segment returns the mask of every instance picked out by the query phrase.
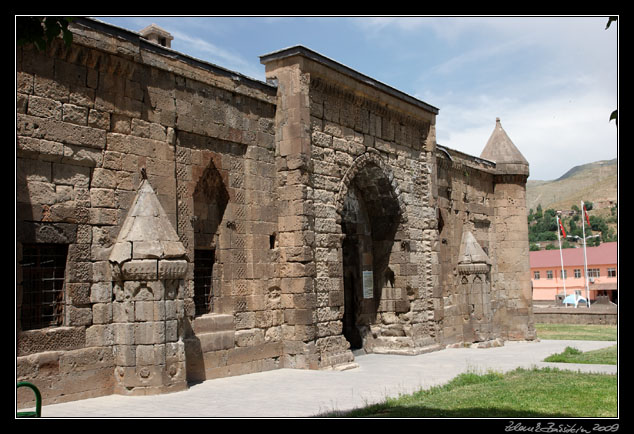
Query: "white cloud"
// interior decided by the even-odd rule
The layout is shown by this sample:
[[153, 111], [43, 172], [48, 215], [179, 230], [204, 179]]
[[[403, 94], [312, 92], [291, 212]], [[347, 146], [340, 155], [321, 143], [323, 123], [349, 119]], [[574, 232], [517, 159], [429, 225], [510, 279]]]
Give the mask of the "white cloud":
[[440, 38], [451, 43], [441, 48], [437, 63], [432, 59], [427, 61], [432, 65], [421, 71], [414, 95], [440, 108], [437, 124], [438, 143], [478, 156], [493, 130], [496, 117], [500, 117], [504, 128], [531, 165], [531, 179], [554, 179], [575, 165], [617, 157], [617, 133], [615, 123], [609, 121], [609, 115], [617, 106], [617, 67], [616, 34], [605, 30], [606, 19], [532, 19], [528, 18], [506, 19], [492, 19], [477, 20], [481, 32], [476, 29], [476, 20], [466, 19], [425, 25]]
[[240, 73], [253, 78], [262, 79], [263, 73], [262, 68], [252, 62], [248, 61], [238, 54], [234, 52], [223, 49], [208, 41], [179, 31], [171, 31], [175, 39], [174, 48], [180, 47], [187, 48], [178, 50], [184, 52], [194, 57]]
[[496, 117], [500, 117], [503, 128], [531, 165], [531, 179], [549, 180], [557, 178], [573, 166], [599, 160], [615, 158], [617, 154], [617, 132], [614, 122], [609, 122], [609, 115], [614, 108], [609, 100], [599, 93], [590, 91], [580, 95], [573, 101], [559, 96], [520, 104], [514, 98], [494, 99], [484, 95], [461, 104], [448, 104], [442, 109], [437, 121], [437, 139], [440, 144], [477, 156], [480, 154], [493, 130]]

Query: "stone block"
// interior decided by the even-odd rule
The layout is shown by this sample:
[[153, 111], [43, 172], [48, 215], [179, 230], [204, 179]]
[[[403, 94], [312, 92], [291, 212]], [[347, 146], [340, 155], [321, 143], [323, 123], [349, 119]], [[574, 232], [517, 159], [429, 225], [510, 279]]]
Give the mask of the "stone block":
[[114, 345], [113, 347], [114, 359], [116, 366], [128, 367], [132, 366], [136, 366], [136, 345]]
[[138, 345], [147, 345], [165, 342], [166, 336], [166, 325], [162, 322], [145, 322], [143, 323], [137, 323], [133, 324], [134, 328], [134, 343]]
[[67, 321], [66, 321], [69, 326], [87, 326], [92, 324], [93, 319], [92, 314], [92, 310], [89, 308], [81, 308], [73, 306], [67, 306]]
[[316, 321], [315, 315], [315, 311], [312, 309], [286, 309], [284, 312], [284, 319], [287, 324], [292, 325], [303, 325], [312, 324]]
[[165, 352], [164, 345], [137, 345], [135, 349], [135, 366], [158, 365], [165, 365]]
[[100, 347], [113, 345], [115, 342], [115, 332], [114, 334], [115, 324], [98, 324], [86, 328], [85, 334], [85, 338], [86, 346], [93, 346]]
[[249, 329], [247, 330], [240, 330], [235, 332], [235, 342], [237, 347], [242, 347], [253, 346], [258, 345], [264, 343], [264, 331], [261, 329]]
[[89, 109], [86, 107], [79, 106], [72, 104], [63, 104], [62, 111], [62, 119], [64, 122], [68, 122], [79, 125], [87, 125], [88, 115]]
[[135, 338], [135, 323], [113, 323], [112, 326], [112, 331], [114, 339], [114, 343], [118, 345], [133, 345], [136, 343]]
[[134, 304], [134, 317], [135, 321], [140, 322], [147, 322], [158, 321], [161, 319], [160, 315], [161, 307], [163, 303], [160, 301], [135, 301]]
[[135, 318], [135, 303], [132, 301], [125, 301], [121, 302], [112, 302], [112, 321], [116, 323], [130, 323], [134, 322]]
[[281, 343], [272, 342], [253, 346], [236, 348], [228, 354], [227, 365], [232, 365], [250, 362], [250, 361], [259, 360], [267, 358], [279, 357], [282, 353], [282, 347]]
[[313, 291], [313, 279], [309, 277], [300, 277], [295, 279], [289, 278], [285, 278], [281, 279], [280, 286], [282, 293], [304, 293]]
[[158, 277], [158, 265], [157, 260], [146, 259], [142, 260], [133, 260], [123, 263], [121, 270], [124, 280], [139, 280], [143, 281], [150, 280], [156, 280]]
[[113, 316], [113, 307], [112, 303], [94, 303], [92, 309], [92, 323], [97, 324], [107, 324], [112, 322]]
[[235, 344], [235, 331], [219, 331], [221, 332], [203, 333], [196, 336], [200, 343], [200, 348], [203, 353], [228, 349], [233, 348]]

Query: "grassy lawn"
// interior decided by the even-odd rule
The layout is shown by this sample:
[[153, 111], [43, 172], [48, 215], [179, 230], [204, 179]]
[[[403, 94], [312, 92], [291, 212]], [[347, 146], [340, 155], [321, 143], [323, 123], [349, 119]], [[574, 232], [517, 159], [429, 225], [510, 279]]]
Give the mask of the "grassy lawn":
[[587, 374], [581, 376], [576, 373], [554, 369], [518, 369], [507, 374], [491, 373], [481, 375], [468, 373], [460, 375], [446, 385], [425, 390], [410, 395], [387, 399], [384, 403], [371, 406], [342, 415], [346, 417], [402, 417], [436, 418], [485, 417], [617, 417], [617, 377], [613, 375]]
[[573, 347], [567, 347], [562, 353], [551, 355], [543, 361], [547, 362], [573, 363], [594, 364], [617, 364], [617, 345], [593, 351], [583, 352]]
[[[617, 341], [617, 326], [603, 325], [550, 324], [535, 324], [537, 334], [540, 339], [568, 340], [584, 340], [613, 341]], [[543, 361], [549, 362], [572, 363], [599, 364], [617, 364], [617, 344], [603, 349], [583, 353], [574, 347], [568, 347], [561, 353], [552, 355]]]
[[535, 326], [537, 332], [537, 336], [541, 339], [564, 340], [593, 340], [604, 341], [617, 340], [617, 326], [609, 325], [588, 325], [566, 324], [549, 324], [537, 323]]
[[[400, 418], [445, 418], [572, 417], [617, 417], [617, 375], [588, 374], [580, 375], [573, 371], [545, 368], [528, 370], [520, 369], [504, 374], [494, 372], [485, 374], [468, 373], [460, 375], [445, 385], [394, 398], [388, 398], [385, 402], [336, 416], [349, 417]], [[536, 324], [537, 334], [540, 339], [595, 340], [617, 341], [617, 327], [596, 325]], [[545, 361], [563, 361], [574, 363], [616, 364], [618, 346], [614, 345], [604, 349], [584, 353], [569, 347], [561, 354]]]

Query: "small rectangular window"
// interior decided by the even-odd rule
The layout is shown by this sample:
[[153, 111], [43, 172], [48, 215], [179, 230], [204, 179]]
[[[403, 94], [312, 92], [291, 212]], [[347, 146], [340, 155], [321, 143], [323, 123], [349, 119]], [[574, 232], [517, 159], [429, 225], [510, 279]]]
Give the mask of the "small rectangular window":
[[64, 285], [66, 262], [68, 250], [68, 246], [64, 244], [24, 244], [22, 259], [20, 265], [22, 272], [22, 288], [21, 321], [22, 330], [30, 330], [63, 325], [64, 311]]
[[588, 269], [588, 277], [597, 278], [601, 277], [600, 276], [600, 269], [596, 268], [592, 269]]

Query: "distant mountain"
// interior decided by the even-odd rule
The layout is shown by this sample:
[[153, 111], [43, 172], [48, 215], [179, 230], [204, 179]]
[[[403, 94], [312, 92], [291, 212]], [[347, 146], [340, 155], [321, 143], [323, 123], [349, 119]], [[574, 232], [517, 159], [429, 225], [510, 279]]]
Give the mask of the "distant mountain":
[[618, 166], [617, 159], [599, 161], [574, 167], [559, 178], [552, 181], [527, 181], [527, 209], [536, 209], [540, 203], [544, 210], [550, 208], [558, 210], [569, 210], [573, 204], [579, 205], [581, 200], [593, 202], [595, 208], [607, 208], [614, 205], [617, 200], [617, 192], [618, 180], [617, 176]]

